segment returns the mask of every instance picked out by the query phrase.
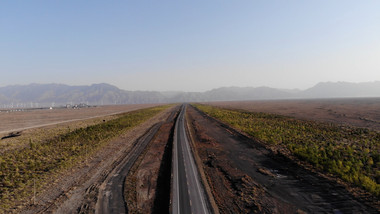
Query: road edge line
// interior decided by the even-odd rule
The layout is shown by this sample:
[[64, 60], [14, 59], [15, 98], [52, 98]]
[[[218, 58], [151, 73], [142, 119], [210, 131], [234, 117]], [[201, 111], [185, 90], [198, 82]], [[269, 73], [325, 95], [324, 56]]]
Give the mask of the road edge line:
[[[193, 136], [193, 129], [190, 128], [187, 111], [185, 113], [186, 127], [185, 127], [187, 131], [186, 132], [189, 138], [190, 147], [192, 151], [196, 165], [202, 181], [202, 185], [203, 185], [205, 190], [208, 197], [208, 200], [211, 206], [213, 214], [220, 214], [219, 210], [214, 198], [210, 187], [205, 174], [203, 167], [199, 167], [202, 166], [202, 161], [199, 156], [197, 150], [196, 152], [194, 141], [195, 143]], [[193, 107], [191, 104], [189, 106]]]

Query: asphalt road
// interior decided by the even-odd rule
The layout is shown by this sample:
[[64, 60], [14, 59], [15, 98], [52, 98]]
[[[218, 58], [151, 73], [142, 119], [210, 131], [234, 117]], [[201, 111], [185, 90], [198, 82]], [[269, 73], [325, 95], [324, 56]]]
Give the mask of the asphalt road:
[[199, 214], [206, 213], [211, 213], [208, 209], [205, 193], [203, 186], [200, 180], [196, 165], [192, 155], [185, 128], [185, 120], [186, 104], [184, 104], [178, 117], [175, 127], [173, 151], [173, 172], [172, 201], [172, 214], [187, 213], [195, 213]]
[[106, 184], [104, 189], [99, 191], [99, 198], [97, 204], [95, 213], [111, 213], [116, 214], [127, 213], [128, 211], [124, 200], [123, 193], [124, 187], [123, 189], [125, 179], [133, 165], [139, 156], [145, 148], [153, 138], [159, 129], [162, 123], [158, 123], [151, 128], [146, 134], [139, 139], [130, 152], [113, 171], [106, 180]]

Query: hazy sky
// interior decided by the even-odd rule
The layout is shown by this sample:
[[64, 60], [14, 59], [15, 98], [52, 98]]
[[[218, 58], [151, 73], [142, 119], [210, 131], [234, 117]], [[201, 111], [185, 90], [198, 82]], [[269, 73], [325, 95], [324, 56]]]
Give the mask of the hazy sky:
[[359, 82], [380, 80], [380, 1], [349, 1], [345, 0], [291, 1], [252, 0], [248, 1], [216, 0], [207, 0], [167, 1], [163, 0], [87, 1], [82, 0], [42, 1], [24, 1], [10, 0], [0, 2], [0, 86], [35, 83], [62, 83], [72, 85], [87, 85], [104, 82], [129, 90], [161, 90], [203, 91], [223, 86], [267, 86], [279, 88], [308, 88], [322, 81], [340, 81]]

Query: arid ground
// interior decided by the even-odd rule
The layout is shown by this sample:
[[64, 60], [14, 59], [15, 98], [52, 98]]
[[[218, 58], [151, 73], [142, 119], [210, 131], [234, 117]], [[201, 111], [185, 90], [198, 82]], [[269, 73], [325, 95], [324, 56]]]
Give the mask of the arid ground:
[[68, 122], [78, 120], [88, 119], [103, 116], [115, 114], [134, 110], [144, 108], [155, 106], [154, 104], [142, 104], [138, 105], [128, 105], [102, 106], [86, 108], [72, 109], [61, 108], [53, 109], [42, 109], [19, 111], [7, 111], [5, 110], [0, 112], [0, 121], [3, 121], [0, 125], [0, 134], [2, 134], [14, 130], [20, 130], [28, 128], [37, 127], [64, 122], [66, 121]]
[[[96, 201], [96, 196], [93, 195], [101, 183], [123, 157], [127, 154], [136, 140], [150, 129], [153, 125], [166, 119], [171, 111], [169, 109], [162, 112], [145, 122], [113, 139], [99, 150], [81, 161], [74, 167], [61, 171], [48, 179], [44, 181], [43, 188], [36, 189], [36, 198], [27, 198], [19, 201], [15, 201], [15, 206], [10, 208], [7, 212], [16, 213], [49, 213], [53, 212], [64, 213], [74, 213], [79, 211], [79, 208], [86, 210], [86, 206], [93, 205]], [[3, 130], [23, 127], [20, 136], [3, 139], [0, 142], [1, 149], [0, 153], [9, 152], [27, 147], [29, 147], [29, 141], [37, 142], [44, 141], [80, 128], [83, 128], [119, 117], [115, 114], [122, 112], [127, 112], [148, 107], [157, 106], [157, 105], [138, 105], [110, 106], [82, 109], [38, 110], [39, 111], [2, 113], [1, 117], [8, 123], [3, 123]], [[55, 123], [37, 128], [27, 128], [25, 131], [23, 128], [47, 123]], [[7, 136], [9, 132], [4, 132], [3, 136]], [[13, 113], [17, 116], [12, 117]]]
[[202, 161], [202, 165], [212, 192], [220, 213], [374, 213], [378, 212], [379, 207], [375, 208], [378, 204], [367, 204], [366, 199], [362, 197], [356, 197], [347, 190], [345, 186], [312, 170], [307, 169], [280, 153], [273, 152], [264, 145], [209, 117], [193, 108], [188, 108], [188, 123], [194, 137], [195, 149]]
[[[127, 112], [143, 108], [157, 106], [157, 104], [142, 104], [140, 105], [130, 105], [108, 106], [104, 106], [75, 109], [52, 109], [17, 111], [10, 112], [4, 111], [0, 112], [0, 153], [13, 149], [23, 147], [31, 141], [41, 141], [79, 128], [83, 128], [88, 126], [93, 125], [116, 118], [116, 114]], [[11, 134], [17, 134], [17, 137], [8, 137], [13, 135]]]
[[207, 103], [216, 106], [234, 109], [238, 109], [257, 112], [274, 113], [294, 117], [299, 119], [314, 120], [322, 122], [327, 122], [342, 125], [346, 125], [372, 129], [375, 130], [380, 131], [380, 98], [343, 98], [339, 99], [325, 99], [303, 100], [289, 100], [257, 101], [227, 102], [219, 102]]
[[[203, 182], [216, 213], [377, 213], [380, 209], [380, 203], [364, 192], [357, 192], [340, 180], [323, 174], [283, 152], [276, 150], [217, 120], [208, 116], [189, 105], [187, 111], [187, 122], [194, 152]], [[125, 180], [124, 192], [127, 209], [132, 213], [167, 212], [170, 206], [170, 192], [171, 154], [175, 119], [180, 106], [172, 106], [146, 121], [114, 138], [95, 152], [79, 162], [76, 166], [59, 172], [47, 180], [43, 188], [37, 189], [35, 202], [30, 198], [20, 201], [9, 211], [16, 213], [94, 213], [98, 202], [99, 193], [104, 187], [104, 182], [116, 173], [114, 169], [127, 157], [139, 138], [155, 125], [160, 124], [158, 131], [134, 164]], [[61, 109], [0, 113], [0, 139], [0, 154], [30, 146], [28, 142], [39, 142], [78, 129], [105, 122], [115, 118], [117, 113], [130, 111], [156, 105], [128, 105], [124, 106], [109, 106], [78, 109]], [[215, 106], [248, 111], [274, 113], [288, 116], [303, 120], [313, 120], [341, 125], [368, 128], [380, 131], [380, 99], [345, 99], [269, 101], [225, 102], [207, 103]], [[12, 138], [12, 133], [17, 135]]]

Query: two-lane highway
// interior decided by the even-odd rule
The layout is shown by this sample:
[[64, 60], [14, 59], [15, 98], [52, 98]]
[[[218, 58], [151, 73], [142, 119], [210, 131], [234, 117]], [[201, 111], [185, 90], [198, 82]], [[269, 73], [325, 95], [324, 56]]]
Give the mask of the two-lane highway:
[[208, 208], [204, 189], [199, 177], [198, 171], [190, 147], [185, 128], [185, 119], [186, 105], [183, 105], [175, 126], [173, 153], [173, 175], [172, 198], [172, 214], [187, 213], [210, 213]]

